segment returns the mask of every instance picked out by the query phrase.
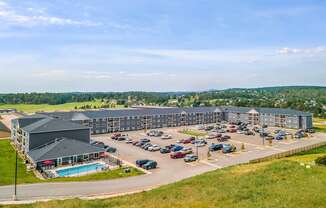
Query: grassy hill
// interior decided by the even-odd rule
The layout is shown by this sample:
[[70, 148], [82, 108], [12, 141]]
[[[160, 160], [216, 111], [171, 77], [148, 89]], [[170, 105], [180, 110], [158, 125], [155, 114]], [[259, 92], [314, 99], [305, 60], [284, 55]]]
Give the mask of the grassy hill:
[[[28, 113], [32, 113], [40, 111], [48, 112], [51, 111], [67, 111], [74, 110], [76, 107], [79, 108], [86, 105], [90, 105], [97, 108], [100, 108], [103, 103], [104, 102], [98, 101], [88, 101], [86, 102], [75, 102], [60, 104], [55, 105], [43, 104], [0, 104], [0, 109], [14, 108], [18, 111]], [[122, 105], [118, 105], [115, 107], [119, 108], [123, 108], [124, 106]]]
[[[326, 203], [326, 166], [313, 165], [312, 161], [319, 156], [326, 154], [326, 146], [286, 158], [262, 163], [241, 165], [214, 171], [146, 192], [126, 196], [100, 200], [93, 200], [87, 201], [75, 199], [60, 201], [54, 201], [10, 207], [35, 207], [39, 208], [74, 207], [92, 207], [131, 208], [135, 207], [150, 208], [165, 208], [176, 207], [181, 208], [196, 207], [200, 208], [209, 207], [219, 207], [228, 208], [232, 207], [251, 208], [262, 207], [267, 208], [271, 207], [280, 208], [297, 208], [301, 207], [310, 208], [324, 208]], [[299, 163], [311, 164], [311, 168], [307, 168]]]

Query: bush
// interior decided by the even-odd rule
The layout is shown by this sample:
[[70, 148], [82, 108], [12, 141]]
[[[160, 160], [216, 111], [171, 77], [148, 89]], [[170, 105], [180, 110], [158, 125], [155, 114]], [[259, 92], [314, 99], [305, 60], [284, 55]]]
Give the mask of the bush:
[[324, 156], [318, 157], [315, 161], [316, 163], [322, 165], [326, 165], [326, 155]]

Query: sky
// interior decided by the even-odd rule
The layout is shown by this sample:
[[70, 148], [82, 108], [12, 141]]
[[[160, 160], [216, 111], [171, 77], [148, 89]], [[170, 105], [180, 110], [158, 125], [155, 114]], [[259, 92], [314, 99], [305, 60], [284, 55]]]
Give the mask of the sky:
[[322, 0], [222, 0], [91, 0], [0, 0], [0, 93], [21, 92], [61, 92], [84, 91], [195, 91], [241, 87], [285, 86], [292, 85], [315, 85], [326, 86], [326, 1]]

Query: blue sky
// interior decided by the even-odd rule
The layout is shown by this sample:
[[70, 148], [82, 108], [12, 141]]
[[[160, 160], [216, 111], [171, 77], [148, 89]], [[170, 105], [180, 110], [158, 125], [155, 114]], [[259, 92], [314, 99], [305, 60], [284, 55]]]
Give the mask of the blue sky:
[[226, 1], [210, 0], [175, 0], [171, 1], [161, 0], [77, 0], [30, 0], [26, 1], [16, 0], [0, 0], [0, 92], [15, 92], [48, 91], [52, 92], [73, 91], [119, 91], [136, 90], [157, 91], [221, 89], [235, 87], [254, 87], [284, 85], [326, 85], [326, 1], [320, 0], [272, 0], [256, 1], [230, 0]]

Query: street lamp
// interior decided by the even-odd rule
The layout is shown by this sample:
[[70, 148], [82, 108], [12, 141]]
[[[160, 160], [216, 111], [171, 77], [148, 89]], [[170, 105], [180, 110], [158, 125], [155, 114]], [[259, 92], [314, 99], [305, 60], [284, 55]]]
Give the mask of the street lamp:
[[15, 150], [15, 171], [14, 186], [14, 191], [13, 200], [16, 201], [17, 199], [17, 171], [18, 167], [17, 162], [18, 159], [17, 150]]

